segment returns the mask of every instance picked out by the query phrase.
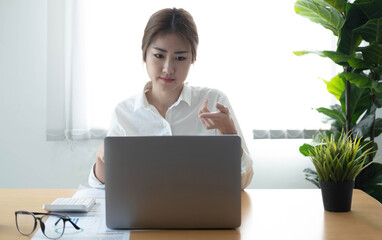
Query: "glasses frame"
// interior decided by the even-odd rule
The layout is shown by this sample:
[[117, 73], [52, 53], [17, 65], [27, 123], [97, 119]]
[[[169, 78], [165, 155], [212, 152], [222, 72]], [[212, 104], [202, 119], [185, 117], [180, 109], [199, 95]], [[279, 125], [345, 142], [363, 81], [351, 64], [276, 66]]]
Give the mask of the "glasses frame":
[[[48, 213], [31, 212], [27, 211], [15, 211], [15, 217], [16, 225], [17, 229], [22, 235], [27, 236], [31, 235], [36, 230], [37, 224], [37, 220], [39, 221], [41, 230], [45, 237], [49, 238], [50, 239], [56, 239], [61, 238], [65, 231], [65, 224], [68, 220], [71, 223], [76, 230], [80, 230], [80, 227], [79, 227], [71, 220], [69, 216], [65, 215]], [[48, 237], [45, 233], [45, 225], [41, 217], [35, 216], [37, 215], [50, 216], [54, 216], [58, 217], [63, 220], [63, 230], [60, 236], [59, 236], [55, 238]], [[27, 214], [31, 215], [34, 219], [34, 226], [32, 231], [28, 234], [22, 232], [19, 228], [17, 220], [17, 215], [20, 214]], [[58, 222], [57, 220], [56, 225]]]

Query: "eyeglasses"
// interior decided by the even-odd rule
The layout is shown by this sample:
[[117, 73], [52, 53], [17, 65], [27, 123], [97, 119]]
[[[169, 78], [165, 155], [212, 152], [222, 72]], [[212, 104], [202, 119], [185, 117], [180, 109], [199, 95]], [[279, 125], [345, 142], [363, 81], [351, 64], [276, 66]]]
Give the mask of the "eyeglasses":
[[[52, 239], [57, 239], [61, 237], [64, 233], [65, 229], [65, 224], [68, 220], [77, 231], [81, 229], [71, 220], [70, 220], [69, 216], [64, 215], [43, 213], [23, 211], [16, 211], [15, 213], [16, 225], [19, 232], [24, 235], [28, 236], [34, 232], [36, 228], [37, 224], [37, 220], [39, 221], [42, 232], [47, 238]], [[37, 217], [37, 215], [42, 215], [41, 217]]]

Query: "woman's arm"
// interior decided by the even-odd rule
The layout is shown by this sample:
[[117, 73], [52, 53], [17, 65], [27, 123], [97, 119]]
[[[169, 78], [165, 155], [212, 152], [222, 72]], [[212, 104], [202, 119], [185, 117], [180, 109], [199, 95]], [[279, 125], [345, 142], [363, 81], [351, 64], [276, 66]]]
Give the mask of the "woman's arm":
[[[91, 187], [102, 188], [104, 188], [105, 181], [104, 164], [104, 142], [103, 142], [98, 146], [96, 154], [96, 159], [95, 163], [92, 167], [89, 176], [89, 180], [88, 182]], [[107, 136], [122, 136], [126, 135], [126, 134], [120, 126], [118, 119], [118, 110], [119, 104], [114, 111], [111, 118], [111, 123], [108, 132]]]
[[95, 168], [94, 170], [95, 176], [103, 185], [105, 182], [104, 164], [104, 142], [102, 142], [99, 146], [97, 150], [96, 159], [96, 163], [94, 167]]

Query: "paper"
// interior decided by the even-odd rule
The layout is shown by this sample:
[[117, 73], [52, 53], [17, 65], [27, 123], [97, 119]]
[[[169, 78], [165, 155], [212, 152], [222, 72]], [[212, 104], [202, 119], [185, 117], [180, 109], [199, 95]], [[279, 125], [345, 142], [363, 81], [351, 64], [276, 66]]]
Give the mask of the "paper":
[[[68, 214], [64, 213], [58, 213], [63, 214], [70, 216], [71, 220], [81, 228], [80, 230], [76, 230], [71, 224], [67, 222], [65, 226], [65, 231], [63, 235], [60, 239], [84, 239], [107, 240], [126, 240], [130, 239], [130, 230], [117, 230], [111, 229], [106, 226], [105, 213], [105, 193], [104, 189], [99, 189], [87, 188], [80, 186], [78, 190], [72, 197], [79, 198], [96, 198], [96, 203], [91, 210], [87, 213], [72, 213]], [[47, 239], [40, 229], [34, 234], [33, 240]]]

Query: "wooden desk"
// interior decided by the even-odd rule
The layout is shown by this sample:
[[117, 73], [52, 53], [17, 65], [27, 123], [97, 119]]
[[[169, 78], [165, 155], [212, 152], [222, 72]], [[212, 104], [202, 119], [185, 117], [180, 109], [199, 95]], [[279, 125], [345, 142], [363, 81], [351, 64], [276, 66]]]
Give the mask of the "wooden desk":
[[[242, 192], [242, 226], [237, 230], [177, 230], [139, 231], [131, 233], [131, 240], [156, 239], [220, 239], [224, 240], [255, 239], [310, 239], [332, 239], [339, 240], [343, 239], [382, 240], [382, 205], [378, 202], [360, 190], [354, 190], [353, 196], [352, 211], [347, 213], [330, 213], [323, 210], [321, 195], [319, 189], [289, 190], [257, 190], [251, 189]], [[41, 211], [42, 204], [51, 202], [58, 197], [69, 197], [77, 191], [73, 189], [0, 189], [0, 239], [29, 239], [19, 234], [15, 226], [14, 212], [18, 210]]]

